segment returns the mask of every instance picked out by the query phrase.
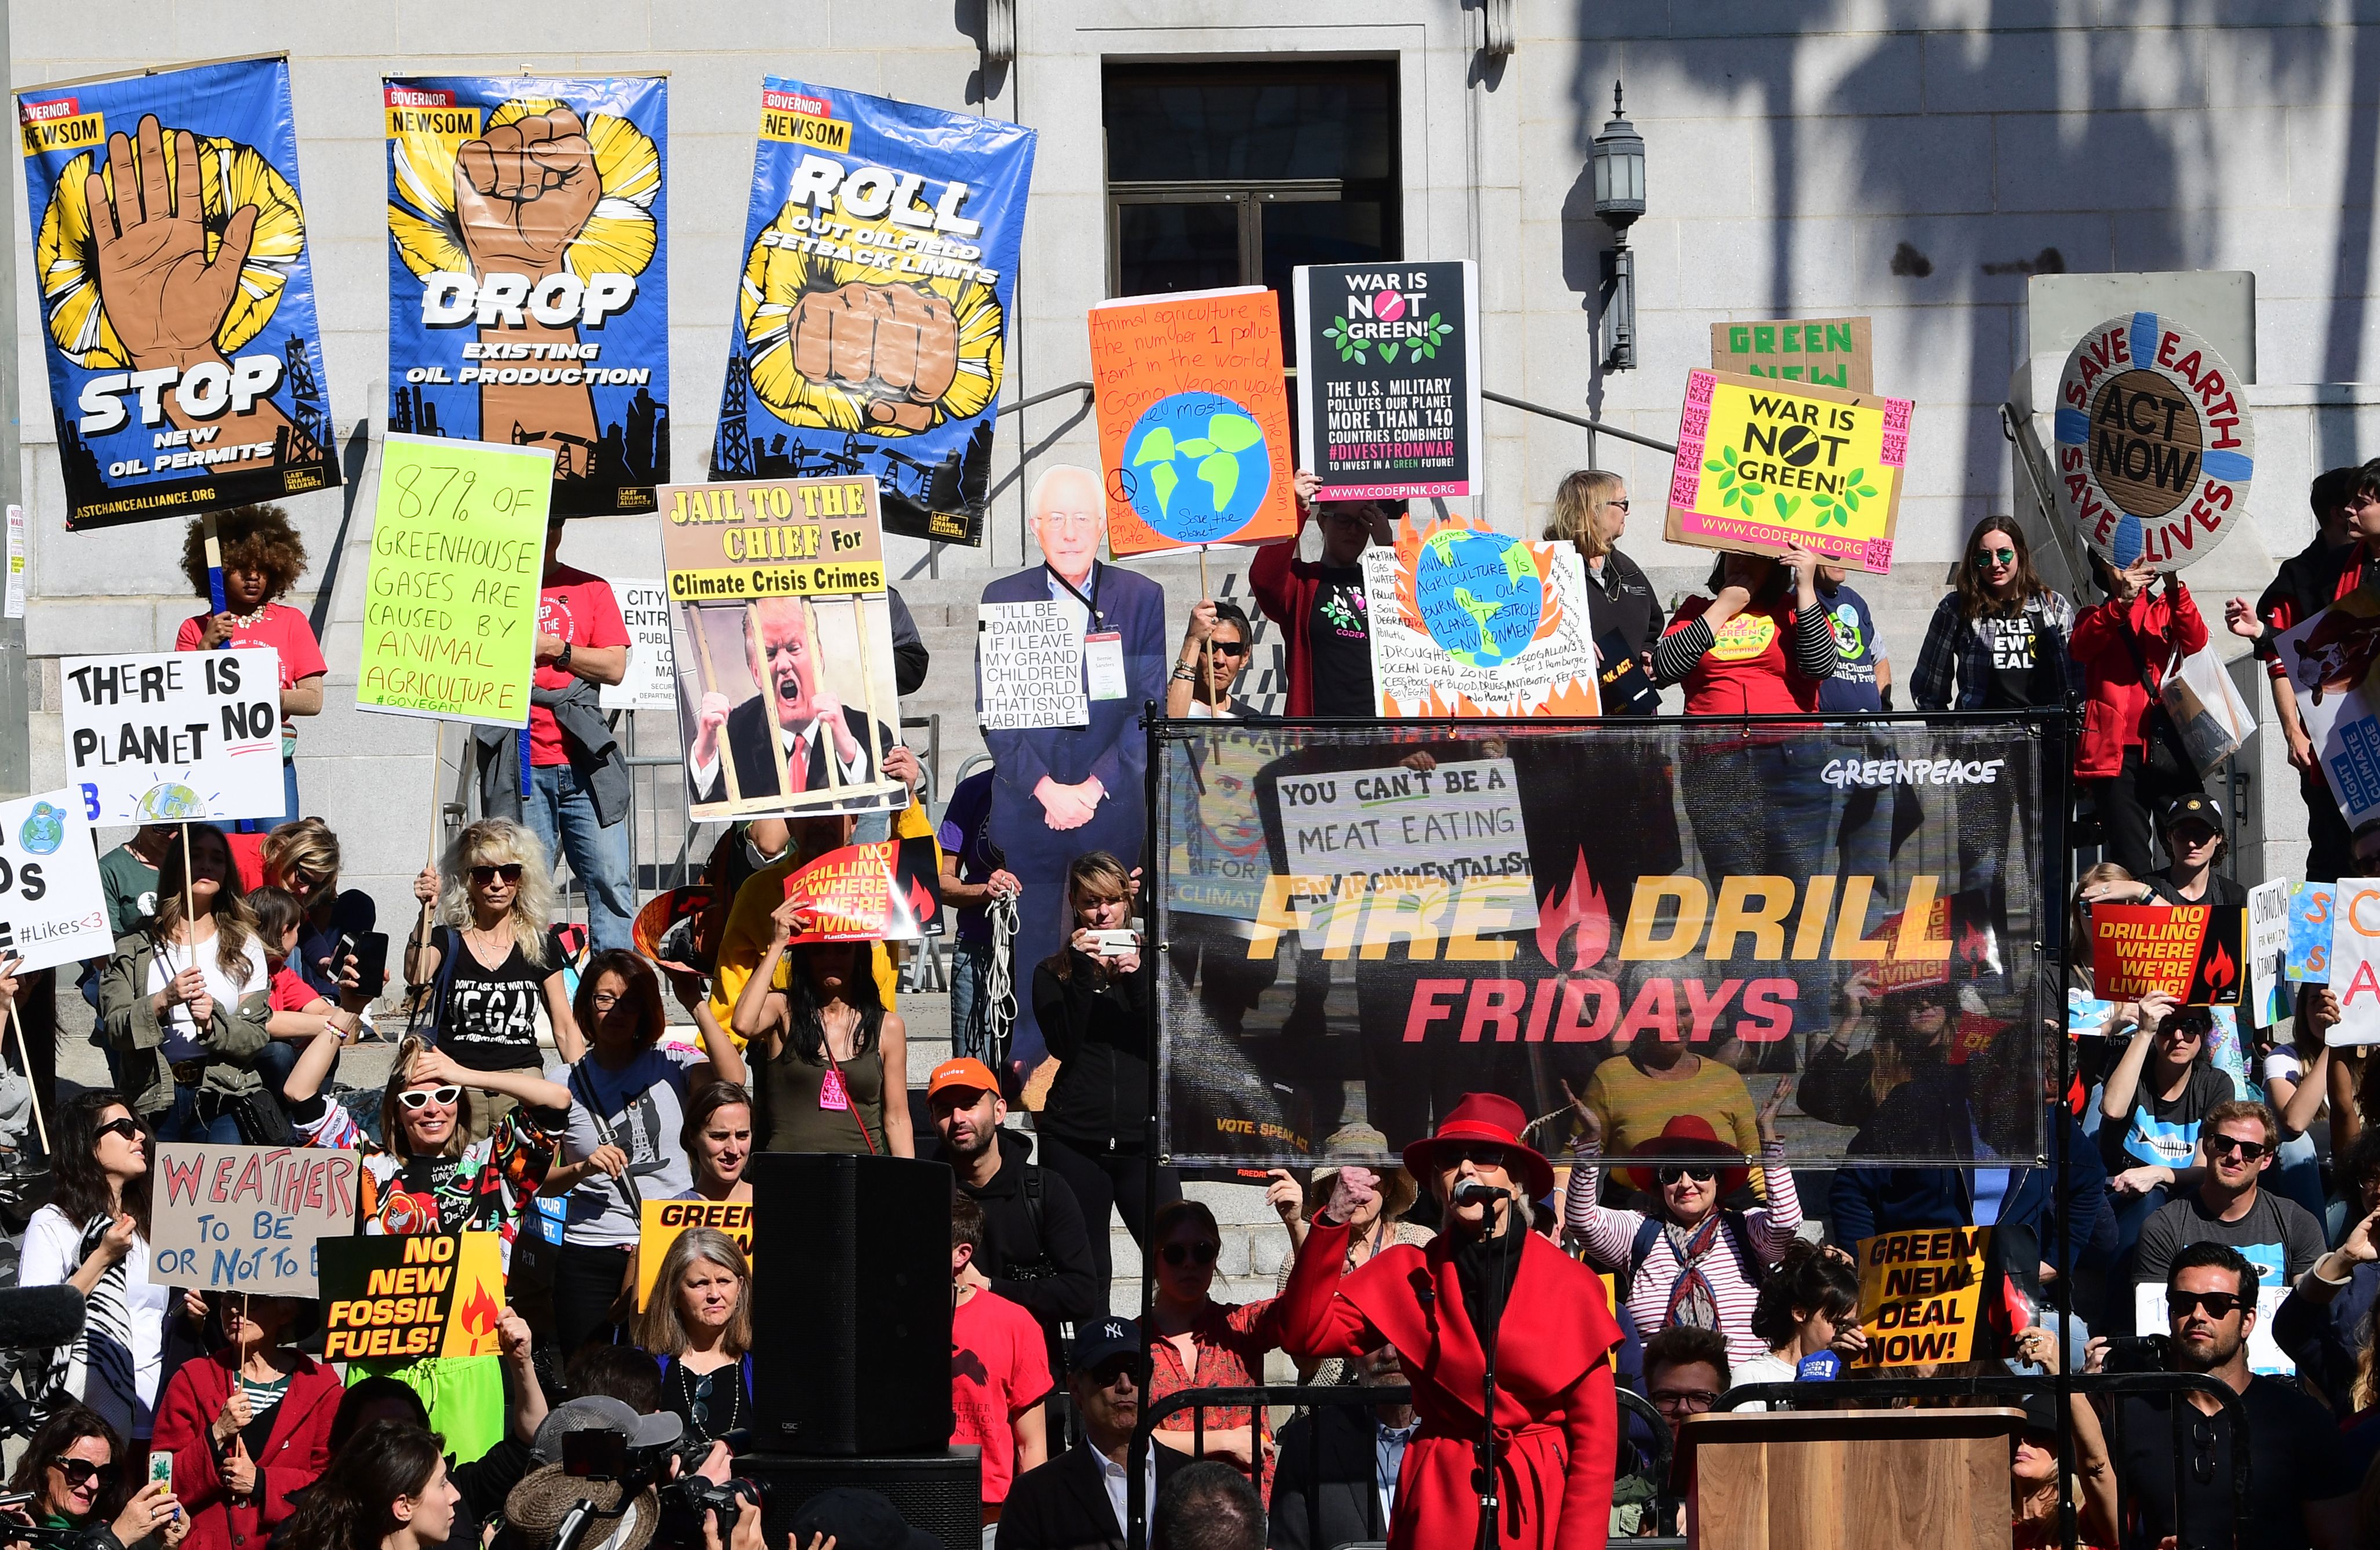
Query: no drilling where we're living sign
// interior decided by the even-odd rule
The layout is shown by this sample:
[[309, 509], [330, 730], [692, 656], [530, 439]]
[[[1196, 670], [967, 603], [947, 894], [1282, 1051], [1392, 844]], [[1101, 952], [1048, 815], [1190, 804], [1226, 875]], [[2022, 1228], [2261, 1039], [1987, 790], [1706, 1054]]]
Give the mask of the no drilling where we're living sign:
[[2220, 543], [2244, 507], [2253, 466], [2252, 418], [2240, 395], [2240, 379], [2206, 342], [2179, 321], [2143, 312], [2108, 319], [2079, 340], [2063, 369], [2053, 424], [2058, 463], [2055, 488], [2063, 515], [2100, 556], [2119, 570], [2145, 560], [2159, 573], [2180, 569]]

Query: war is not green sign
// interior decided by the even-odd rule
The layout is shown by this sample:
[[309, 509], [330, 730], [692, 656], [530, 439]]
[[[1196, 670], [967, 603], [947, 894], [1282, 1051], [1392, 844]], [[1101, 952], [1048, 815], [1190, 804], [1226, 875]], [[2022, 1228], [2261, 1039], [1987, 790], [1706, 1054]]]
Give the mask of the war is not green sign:
[[551, 451], [390, 433], [385, 439], [367, 582], [357, 702], [361, 710], [516, 727], [527, 726], [545, 529], [552, 495], [554, 456]]
[[1711, 325], [1711, 364], [1714, 369], [1750, 376], [1831, 386], [1864, 394], [1874, 393], [1870, 321], [1865, 317], [1715, 323]]

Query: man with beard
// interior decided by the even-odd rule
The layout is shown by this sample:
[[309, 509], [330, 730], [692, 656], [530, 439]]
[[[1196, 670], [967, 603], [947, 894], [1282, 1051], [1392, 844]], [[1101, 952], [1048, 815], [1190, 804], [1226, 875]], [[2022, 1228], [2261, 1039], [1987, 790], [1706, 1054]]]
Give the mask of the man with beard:
[[[2256, 1317], [2256, 1269], [2236, 1248], [2203, 1241], [2180, 1249], [2168, 1268], [2167, 1370], [2210, 1374], [2240, 1394], [2246, 1412], [2250, 1455], [2247, 1501], [2239, 1504], [2239, 1550], [2347, 1550], [2354, 1542], [2354, 1496], [2358, 1482], [2347, 1461], [2335, 1423], [2321, 1405], [2287, 1382], [2250, 1372], [2247, 1346]], [[2225, 1409], [2214, 1396], [2194, 1392], [2179, 1400], [2168, 1394], [2121, 1397], [2116, 1460], [2122, 1499], [2134, 1521], [2125, 1544], [2208, 1545], [2232, 1543], [2233, 1433]], [[2085, 1371], [2101, 1371], [2109, 1342], [2095, 1338]], [[2168, 1407], [2184, 1403], [2179, 1433]]]
[[1075, 1196], [1064, 1181], [1026, 1160], [1031, 1147], [1024, 1132], [1004, 1127], [1007, 1108], [991, 1070], [978, 1059], [960, 1058], [941, 1062], [929, 1076], [927, 1096], [944, 1161], [953, 1169], [957, 1189], [983, 1208], [983, 1241], [973, 1261], [994, 1292], [1031, 1312], [1048, 1335], [1052, 1372], [1062, 1372], [1058, 1330], [1062, 1322], [1087, 1320], [1100, 1312], [1087, 1230]]
[[[820, 683], [819, 656], [808, 604], [802, 599], [771, 597], [747, 605], [743, 622], [750, 673], [761, 691], [737, 706], [717, 691], [702, 696], [698, 729], [688, 757], [690, 778], [702, 804], [730, 800], [721, 753], [722, 731], [733, 758], [738, 800], [788, 795], [869, 782], [884, 753], [896, 740], [892, 731], [859, 708], [844, 705]], [[783, 751], [786, 780], [780, 785], [777, 756], [769, 745], [771, 722]]]

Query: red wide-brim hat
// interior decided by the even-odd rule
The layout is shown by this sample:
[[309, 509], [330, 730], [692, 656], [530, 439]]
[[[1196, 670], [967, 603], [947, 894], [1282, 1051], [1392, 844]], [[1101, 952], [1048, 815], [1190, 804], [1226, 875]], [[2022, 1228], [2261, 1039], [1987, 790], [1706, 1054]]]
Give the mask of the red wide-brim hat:
[[[1707, 1156], [1729, 1163], [1718, 1175], [1718, 1193], [1723, 1196], [1735, 1193], [1747, 1182], [1750, 1169], [1743, 1154], [1721, 1141], [1706, 1119], [1691, 1114], [1673, 1116], [1658, 1135], [1633, 1147], [1631, 1156], [1670, 1161], [1685, 1156]], [[1636, 1167], [1625, 1170], [1627, 1181], [1634, 1189], [1650, 1193], [1658, 1189], [1655, 1167]]]
[[1550, 1200], [1554, 1188], [1554, 1170], [1546, 1157], [1522, 1141], [1520, 1132], [1527, 1121], [1523, 1108], [1512, 1100], [1491, 1094], [1473, 1094], [1463, 1096], [1430, 1137], [1410, 1143], [1401, 1154], [1405, 1168], [1425, 1188], [1435, 1175], [1438, 1154], [1469, 1144], [1495, 1144], [1506, 1149], [1508, 1170], [1533, 1200]]

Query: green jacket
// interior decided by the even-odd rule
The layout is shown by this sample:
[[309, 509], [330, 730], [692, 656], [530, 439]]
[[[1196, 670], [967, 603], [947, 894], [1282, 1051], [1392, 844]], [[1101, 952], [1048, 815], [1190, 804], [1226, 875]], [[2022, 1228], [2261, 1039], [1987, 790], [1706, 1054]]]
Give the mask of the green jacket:
[[[175, 1084], [163, 1049], [166, 1035], [154, 1011], [149, 985], [156, 951], [156, 941], [144, 931], [118, 938], [100, 975], [99, 988], [102, 1023], [110, 1043], [123, 1055], [125, 1094], [142, 1116], [161, 1114], [172, 1108]], [[255, 1059], [268, 1042], [266, 1024], [271, 1013], [269, 988], [246, 996], [236, 1009], [217, 1004], [208, 1023], [197, 1033], [210, 1058], [203, 1083], [204, 1089], [229, 1096], [262, 1091], [262, 1083], [253, 1070]], [[262, 943], [251, 941], [249, 951], [261, 954]]]

